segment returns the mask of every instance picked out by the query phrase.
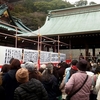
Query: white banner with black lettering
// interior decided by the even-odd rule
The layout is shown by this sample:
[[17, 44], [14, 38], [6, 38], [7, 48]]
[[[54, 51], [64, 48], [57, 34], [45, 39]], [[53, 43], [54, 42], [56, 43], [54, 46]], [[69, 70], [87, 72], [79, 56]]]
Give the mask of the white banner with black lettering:
[[52, 62], [56, 63], [59, 62], [58, 53], [52, 53], [51, 51], [51, 62], [54, 63]]
[[[19, 59], [21, 62], [22, 58], [22, 53], [23, 55], [23, 62], [29, 62], [29, 61], [37, 63], [38, 61], [38, 51], [36, 50], [24, 49], [22, 50], [21, 48], [17, 48], [11, 47], [0, 46], [0, 58], [1, 56], [0, 61], [0, 65], [7, 64], [9, 64], [10, 59], [12, 58]], [[66, 54], [60, 53], [60, 55], [58, 55], [58, 53], [49, 52], [43, 51], [41, 51], [40, 54], [40, 63], [58, 63], [60, 61], [65, 61], [66, 59]]]
[[21, 62], [22, 54], [22, 49], [18, 48], [8, 47], [0, 46], [0, 55], [1, 59], [0, 60], [0, 64], [9, 64], [10, 59], [12, 58], [19, 59]]
[[38, 52], [39, 51], [35, 50], [24, 49], [23, 56], [23, 62], [31, 62], [29, 61], [34, 62], [36, 63], [38, 60]]
[[40, 62], [43, 63], [50, 63], [51, 61], [51, 53], [50, 52], [42, 51], [40, 53]]
[[66, 54], [60, 53], [60, 61], [66, 61]]

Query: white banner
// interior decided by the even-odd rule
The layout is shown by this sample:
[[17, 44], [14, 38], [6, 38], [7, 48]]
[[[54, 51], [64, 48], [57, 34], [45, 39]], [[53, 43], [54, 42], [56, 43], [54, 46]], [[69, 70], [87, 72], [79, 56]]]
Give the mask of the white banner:
[[66, 54], [60, 53], [60, 61], [66, 61]]
[[29, 61], [33, 62], [37, 62], [38, 60], [38, 52], [39, 51], [35, 50], [24, 49], [23, 58], [23, 62], [29, 62]]
[[13, 58], [21, 60], [22, 56], [22, 49], [9, 47], [0, 46], [0, 55], [1, 59], [0, 60], [0, 64], [9, 64], [10, 59]]
[[55, 63], [59, 61], [58, 57], [58, 53], [51, 53], [51, 62], [53, 63], [54, 62]]
[[[12, 58], [19, 59], [21, 62], [22, 58], [22, 53], [23, 55], [23, 62], [29, 62], [30, 61], [36, 63], [38, 62], [38, 51], [37, 50], [23, 49], [23, 50], [19, 48], [8, 47], [0, 46], [0, 57], [1, 57], [0, 61], [0, 65], [7, 64], [9, 64], [10, 59]], [[49, 52], [43, 51], [41, 51], [40, 54], [40, 63], [59, 63], [59, 61], [65, 61], [66, 59], [66, 54], [61, 53], [60, 56], [60, 60], [58, 57], [58, 53]]]
[[50, 63], [51, 61], [50, 57], [51, 59], [51, 53], [49, 52], [41, 51], [40, 54], [40, 62], [43, 63]]

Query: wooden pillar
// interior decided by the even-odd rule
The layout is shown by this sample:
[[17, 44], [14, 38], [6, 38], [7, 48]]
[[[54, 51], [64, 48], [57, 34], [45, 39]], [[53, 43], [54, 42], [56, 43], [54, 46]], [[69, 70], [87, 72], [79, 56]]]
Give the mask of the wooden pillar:
[[92, 48], [93, 56], [93, 60], [96, 61], [95, 52], [95, 47]]
[[56, 42], [55, 44], [54, 48], [54, 52], [57, 52], [56, 46]]
[[54, 41], [53, 45], [55, 45], [51, 48], [53, 48], [53, 52], [56, 52], [56, 46]]
[[15, 46], [17, 49], [17, 29], [16, 27], [16, 31], [15, 40]]
[[58, 62], [60, 62], [60, 53], [59, 49], [60, 43], [60, 38], [58, 34]]
[[93, 56], [95, 56], [95, 47], [92, 48]]
[[47, 46], [47, 51], [49, 51], [49, 46]]
[[69, 40], [69, 51], [70, 49], [69, 54], [69, 59], [71, 60], [72, 59], [72, 55], [71, 46], [71, 40]]
[[41, 51], [44, 51], [45, 49], [45, 45], [43, 43]]
[[85, 58], [87, 61], [88, 58], [89, 48], [87, 43], [85, 46]]
[[40, 69], [40, 62], [41, 64], [40, 59], [40, 54], [41, 50], [40, 52], [41, 47], [40, 42], [40, 30], [38, 29], [39, 30], [38, 37], [38, 48], [37, 46], [38, 52], [38, 69]]
[[42, 36], [40, 34], [40, 49], [42, 52]]

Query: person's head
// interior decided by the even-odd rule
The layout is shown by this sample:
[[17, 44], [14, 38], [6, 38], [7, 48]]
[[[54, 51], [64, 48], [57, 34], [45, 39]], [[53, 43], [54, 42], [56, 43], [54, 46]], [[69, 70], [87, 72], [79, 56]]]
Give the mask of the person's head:
[[66, 62], [62, 62], [62, 67], [67, 68], [69, 67], [67, 63]]
[[11, 58], [9, 62], [11, 64], [14, 59], [15, 58]]
[[26, 62], [24, 65], [24, 66], [29, 72], [33, 72], [33, 71], [37, 70], [37, 69], [34, 63], [32, 62]]
[[17, 69], [21, 68], [21, 65], [19, 60], [17, 59], [15, 59], [11, 62], [10, 69]]
[[100, 74], [100, 65], [97, 65], [96, 69], [94, 73], [96, 74]]
[[62, 67], [62, 63], [58, 63], [58, 68]]
[[50, 63], [49, 62], [46, 66], [45, 71], [44, 69], [43, 74], [52, 74], [53, 72], [53, 65]]
[[81, 52], [80, 55], [83, 55]]
[[53, 65], [50, 63], [49, 62], [46, 66], [46, 70], [47, 69], [49, 73], [53, 73]]
[[46, 65], [44, 64], [43, 63], [40, 67], [44, 69], [46, 68]]
[[94, 64], [91, 64], [92, 69], [94, 72], [97, 67], [97, 63], [93, 63]]
[[50, 81], [51, 76], [53, 73], [53, 65], [50, 63], [49, 62], [46, 66], [46, 69], [43, 71], [42, 76], [42, 80], [48, 81], [49, 79]]
[[75, 65], [79, 62], [76, 60], [72, 60], [71, 65], [73, 66], [77, 66]]
[[44, 65], [43, 63], [40, 67], [39, 71], [42, 73], [46, 67], [45, 63]]
[[40, 80], [41, 80], [41, 74], [37, 69], [36, 64], [35, 64], [31, 62], [26, 62], [25, 65], [24, 65], [27, 70], [28, 70], [29, 74], [29, 79], [34, 78]]
[[8, 64], [4, 64], [2, 67], [1, 72], [5, 73], [9, 71], [10, 67], [10, 65]]
[[83, 59], [79, 60], [79, 62], [77, 64], [78, 69], [81, 71], [86, 71], [88, 63], [85, 59]]
[[27, 69], [25, 68], [21, 68], [17, 70], [16, 75], [16, 80], [20, 83], [25, 83], [29, 81], [29, 73]]

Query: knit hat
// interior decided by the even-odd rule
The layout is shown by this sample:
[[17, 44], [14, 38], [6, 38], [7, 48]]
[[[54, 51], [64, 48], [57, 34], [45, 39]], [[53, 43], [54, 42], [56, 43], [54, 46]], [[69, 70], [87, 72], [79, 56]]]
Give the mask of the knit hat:
[[77, 64], [78, 69], [82, 71], [86, 71], [88, 63], [85, 59], [83, 59], [79, 60], [79, 62]]
[[25, 68], [25, 64], [21, 64], [21, 67], [24, 68]]
[[45, 69], [47, 67], [45, 66], [47, 65], [43, 64], [39, 67]]
[[28, 82], [29, 78], [29, 73], [27, 69], [25, 68], [21, 68], [17, 70], [16, 75], [16, 79], [19, 83], [23, 83]]
[[30, 72], [36, 70], [35, 64], [31, 62], [26, 62], [25, 64], [25, 68]]

